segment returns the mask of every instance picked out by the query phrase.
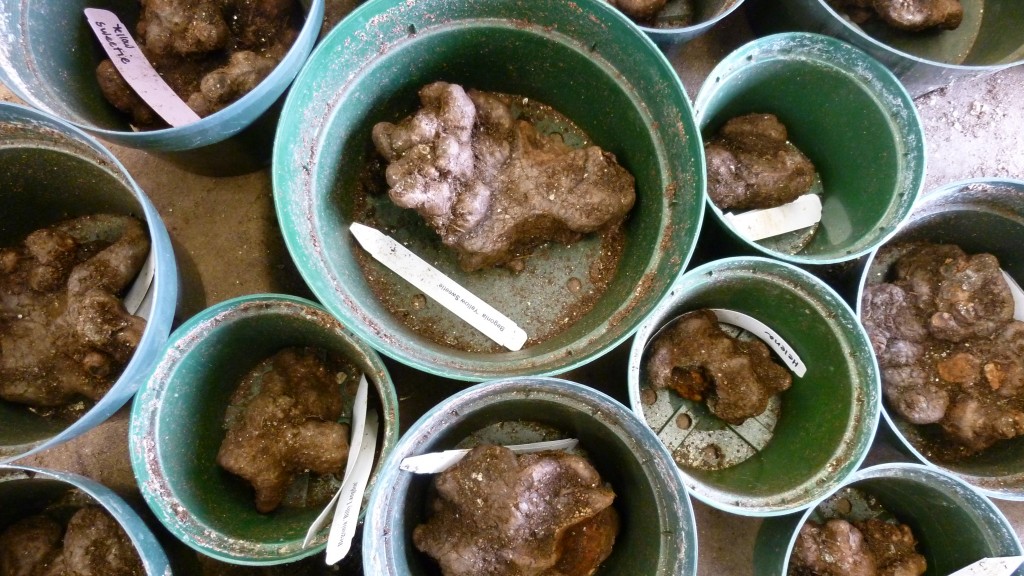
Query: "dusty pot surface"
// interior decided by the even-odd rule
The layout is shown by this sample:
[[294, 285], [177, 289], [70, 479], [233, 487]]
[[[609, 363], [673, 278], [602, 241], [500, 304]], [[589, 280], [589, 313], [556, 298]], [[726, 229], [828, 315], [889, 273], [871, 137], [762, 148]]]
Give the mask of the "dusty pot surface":
[[[217, 112], [190, 124], [151, 131], [133, 131], [125, 117], [104, 99], [96, 80], [96, 66], [106, 56], [90, 28], [83, 12], [86, 7], [112, 10], [129, 28], [129, 32], [135, 35], [134, 24], [139, 14], [139, 2], [134, 0], [13, 0], [0, 6], [0, 34], [9, 39], [0, 50], [0, 80], [23, 100], [108, 141], [126, 146], [156, 151], [182, 151], [202, 148], [225, 140], [257, 121], [285, 91], [307, 58], [319, 33], [324, 13], [324, 0], [311, 0], [303, 3], [307, 10], [304, 24], [294, 43], [274, 70], [252, 90], [233, 103]], [[226, 145], [217, 148], [222, 163], [230, 160], [224, 153], [243, 153]], [[200, 160], [198, 154], [189, 160]]]
[[[886, 245], [913, 241], [955, 244], [968, 254], [990, 253], [997, 258], [1002, 269], [1019, 282], [1024, 276], [1024, 260], [1019, 249], [1024, 241], [1024, 182], [1011, 180], [987, 180], [983, 179], [953, 183], [926, 194], [910, 216], [906, 224]], [[941, 444], [949, 444], [936, 425], [917, 426], [907, 421], [894, 411], [887, 401], [883, 401], [882, 414], [905, 448], [918, 459], [956, 475], [990, 497], [1018, 500], [1024, 499], [1024, 437], [1000, 441], [977, 454], [955, 461], [937, 459], [931, 454]], [[887, 281], [893, 261], [879, 257], [887, 246], [882, 246], [871, 254], [864, 270], [857, 296], [859, 315], [863, 316], [864, 292], [869, 286]]]
[[0, 220], [0, 247], [20, 246], [28, 234], [70, 218], [103, 213], [133, 216], [144, 221], [149, 237], [154, 276], [148, 299], [138, 313], [147, 318], [147, 324], [134, 354], [109, 391], [82, 416], [73, 420], [62, 417], [44, 417], [20, 404], [0, 400], [0, 462], [12, 460], [71, 439], [104, 421], [130, 399], [155, 363], [169, 335], [177, 301], [178, 285], [177, 271], [169, 236], [155, 208], [118, 160], [96, 141], [81, 131], [51, 116], [21, 106], [3, 103], [0, 107], [0, 203], [4, 208]]
[[786, 33], [756, 39], [732, 52], [715, 67], [696, 96], [695, 109], [705, 141], [715, 136], [726, 121], [747, 114], [774, 114], [785, 127], [790, 141], [815, 165], [815, 182], [809, 193], [819, 195], [823, 212], [819, 225], [757, 241], [747, 240], [724, 217], [724, 212], [708, 196], [709, 229], [724, 230], [740, 252], [766, 255], [799, 265], [824, 265], [850, 261], [870, 251], [891, 235], [910, 210], [923, 184], [925, 161], [924, 133], [913, 101], [891, 73], [865, 53], [844, 42], [816, 34]]
[[0, 507], [4, 512], [0, 524], [0, 533], [13, 522], [42, 512], [53, 505], [68, 513], [84, 505], [99, 505], [118, 522], [130, 539], [148, 576], [169, 576], [171, 572], [169, 561], [156, 538], [145, 523], [125, 501], [111, 490], [87, 478], [66, 472], [11, 465], [0, 465]]
[[[254, 565], [280, 564], [308, 556], [325, 549], [330, 523], [319, 532], [309, 547], [301, 547], [306, 532], [338, 487], [337, 480], [310, 477], [307, 497], [290, 498], [268, 515], [257, 512], [251, 485], [217, 465], [217, 455], [225, 435], [225, 420], [229, 402], [239, 382], [262, 361], [282, 349], [292, 347], [314, 347], [353, 364], [369, 381], [368, 407], [376, 410], [380, 418], [375, 467], [368, 484], [372, 487], [381, 464], [398, 437], [398, 406], [393, 385], [381, 359], [318, 305], [299, 298], [277, 295], [253, 295], [226, 301], [205, 310], [181, 326], [172, 336], [163, 357], [134, 401], [130, 428], [133, 450], [130, 457], [144, 497], [159, 519], [174, 535], [196, 550], [225, 562]], [[352, 382], [343, 379], [338, 386], [348, 386]]]
[[525, 377], [482, 383], [455, 394], [431, 410], [410, 427], [386, 462], [373, 492], [363, 534], [363, 564], [365, 573], [383, 575], [421, 575], [437, 573], [437, 563], [412, 546], [412, 528], [426, 520], [430, 511], [428, 497], [432, 475], [405, 472], [398, 467], [405, 457], [483, 443], [510, 444], [577, 437], [580, 449], [616, 495], [613, 505], [620, 518], [619, 532], [611, 553], [595, 574], [696, 574], [696, 528], [688, 497], [670, 456], [648, 428], [618, 402], [588, 387], [560, 379]]
[[892, 70], [913, 96], [921, 95], [960, 79], [966, 79], [995, 71], [1024, 62], [1024, 31], [1019, 24], [1024, 18], [1024, 5], [1014, 0], [961, 0], [964, 15], [961, 24], [954, 30], [907, 32], [896, 30], [876, 20], [859, 25], [831, 5], [828, 0], [780, 0], [756, 2], [750, 20], [765, 31], [802, 30], [827, 34], [851, 43], [866, 51]]
[[[276, 141], [273, 176], [276, 207], [287, 246], [305, 280], [323, 304], [376, 349], [417, 369], [448, 377], [469, 380], [562, 371], [586, 363], [628, 337], [690, 257], [702, 217], [703, 157], [687, 99], [677, 75], [652, 42], [602, 0], [562, 1], [481, 0], [466, 2], [386, 0], [363, 5], [337, 26], [321, 44], [289, 93]], [[383, 194], [366, 194], [367, 176], [381, 177], [383, 167], [372, 148], [371, 129], [380, 120], [396, 121], [416, 111], [418, 89], [437, 80], [522, 96], [524, 103], [539, 101], [564, 114], [635, 177], [637, 198], [625, 222], [621, 258], [605, 289], [592, 289], [591, 271], [601, 271], [602, 239], [592, 234], [569, 246], [553, 243], [534, 251], [518, 274], [500, 267], [463, 273], [451, 252], [414, 211], [399, 209]], [[395, 238], [521, 326], [536, 339], [518, 352], [505, 351], [364, 253], [349, 232], [349, 224], [370, 215]]]
[[804, 513], [765, 520], [758, 533], [754, 553], [755, 574], [759, 576], [780, 576], [788, 573], [791, 555], [800, 529], [809, 519], [820, 523], [831, 518], [842, 518], [852, 522], [874, 517], [883, 520], [896, 520], [909, 527], [918, 543], [916, 549], [927, 561], [927, 575], [947, 575], [984, 558], [1022, 555], [1021, 545], [1012, 527], [997, 507], [987, 498], [951, 475], [922, 465], [897, 463], [873, 466], [859, 471]]
[[[713, 261], [685, 273], [639, 329], [630, 351], [628, 381], [631, 409], [651, 427], [672, 454], [692, 495], [712, 506], [733, 513], [751, 516], [774, 516], [802, 510], [854, 473], [868, 452], [876, 430], [879, 411], [879, 383], [877, 367], [866, 336], [849, 306], [823, 282], [794, 266], [762, 258], [748, 257]], [[681, 314], [703, 309], [725, 309], [753, 317], [776, 334], [803, 363], [806, 370], [802, 377], [791, 360], [771, 355], [793, 372], [791, 384], [764, 408], [764, 412], [732, 425], [704, 409], [704, 403], [686, 403], [674, 390], [653, 388], [649, 370], [652, 342]], [[690, 456], [715, 455], [714, 462]]]

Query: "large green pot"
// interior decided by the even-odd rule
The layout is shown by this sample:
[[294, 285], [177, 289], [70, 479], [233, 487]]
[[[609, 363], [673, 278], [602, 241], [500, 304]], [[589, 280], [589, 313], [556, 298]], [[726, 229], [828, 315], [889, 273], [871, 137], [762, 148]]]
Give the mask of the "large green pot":
[[[367, 3], [350, 15], [323, 40], [288, 95], [274, 148], [273, 183], [277, 212], [289, 250], [301, 274], [325, 307], [374, 348], [417, 369], [448, 377], [469, 380], [564, 371], [587, 362], [627, 338], [688, 261], [701, 223], [704, 174], [701, 144], [682, 85], [668, 62], [654, 44], [612, 7], [599, 0], [474, 0], [465, 2], [384, 0]], [[398, 313], [392, 314], [372, 290], [358, 262], [362, 255], [348, 229], [358, 209], [355, 202], [358, 179], [372, 165], [370, 131], [375, 122], [403, 118], [416, 110], [418, 88], [440, 79], [476, 88], [518, 94], [549, 105], [568, 116], [635, 176], [638, 199], [626, 222], [623, 258], [609, 286], [590, 311], [574, 319], [563, 332], [517, 352], [493, 351], [478, 332], [433, 302], [415, 308], [416, 290], [374, 262], [372, 272], [395, 281], [391, 297], [410, 304], [402, 314], [413, 315], [443, 334], [472, 344], [457, 348], [413, 332]], [[586, 279], [600, 249], [597, 238], [588, 238], [569, 247], [553, 246], [529, 258], [527, 269], [515, 276], [502, 268], [466, 274], [417, 216], [400, 213], [388, 202], [375, 199], [376, 218], [384, 219], [404, 244], [528, 330], [563, 323], [580, 296], [565, 288], [573, 277]]]
[[705, 139], [712, 137], [727, 120], [747, 113], [772, 113], [788, 128], [789, 140], [812, 161], [821, 180], [822, 220], [809, 240], [802, 231], [754, 242], [742, 237], [723, 217], [723, 211], [708, 199], [709, 220], [708, 233], [725, 239], [735, 252], [766, 255], [806, 267], [848, 262], [862, 256], [889, 237], [908, 214], [923, 184], [925, 169], [924, 133], [913, 101], [893, 75], [865, 53], [844, 42], [816, 34], [786, 33], [755, 39], [728, 55], [713, 69], [696, 97], [695, 111]]
[[[905, 226], [888, 243], [921, 241], [958, 244], [968, 255], [985, 252], [995, 255], [1003, 269], [1019, 282], [1024, 279], [1024, 259], [1020, 250], [1024, 242], [1024, 181], [990, 179], [977, 179], [949, 184], [925, 195], [911, 214]], [[939, 462], [928, 456], [927, 442], [936, 432], [910, 423], [893, 413], [883, 401], [882, 414], [904, 447], [915, 457], [922, 461], [956, 475], [990, 497], [1013, 500], [1024, 500], [1024, 436], [1000, 442], [980, 453], [955, 463]], [[876, 249], [868, 258], [857, 294], [858, 310], [860, 315], [864, 289], [869, 285], [885, 281], [891, 263], [880, 260]]]
[[[879, 372], [868, 339], [849, 306], [830, 288], [814, 276], [791, 265], [758, 257], [720, 259], [689, 271], [680, 277], [668, 294], [638, 330], [630, 352], [628, 368], [629, 399], [632, 410], [652, 427], [675, 457], [691, 495], [726, 512], [749, 516], [774, 516], [802, 510], [846, 479], [862, 462], [872, 444], [879, 416]], [[691, 421], [655, 415], [672, 415], [670, 409], [681, 409], [681, 399], [666, 388], [651, 396], [646, 367], [650, 344], [662, 327], [686, 312], [708, 308], [732, 310], [753, 317], [777, 333], [803, 361], [807, 369], [803, 377], [793, 376], [791, 387], [782, 393], [776, 423], [765, 447], [734, 465], [715, 469], [688, 464], [678, 451], [685, 448], [683, 434], [669, 428], [678, 426], [691, 434]], [[707, 425], [694, 425], [692, 430], [725, 430], [712, 415]], [[724, 454], [730, 450], [728, 441], [717, 444]]]
[[251, 295], [223, 302], [199, 313], [174, 332], [162, 358], [134, 401], [130, 425], [131, 460], [143, 497], [169, 531], [197, 551], [225, 562], [252, 565], [270, 565], [293, 561], [322, 551], [326, 545], [330, 522], [314, 538], [309, 547], [301, 546], [306, 532], [322, 509], [314, 506], [283, 506], [268, 514], [257, 513], [250, 485], [217, 466], [216, 457], [224, 436], [225, 411], [238, 383], [253, 367], [282, 348], [310, 346], [323, 349], [358, 366], [369, 382], [368, 405], [376, 409], [380, 419], [375, 467], [369, 481], [364, 506], [382, 463], [398, 438], [398, 406], [393, 384], [379, 356], [345, 329], [336, 319], [314, 303], [295, 297], [276, 295]]
[[802, 30], [830, 35], [856, 45], [890, 68], [913, 96], [921, 95], [960, 79], [967, 79], [1024, 63], [1024, 4], [1017, 0], [961, 0], [964, 10], [964, 20], [956, 30], [911, 33], [894, 30], [876, 22], [861, 26], [854, 23], [830, 5], [828, 0], [759, 0], [751, 2], [750, 19], [755, 28], [761, 31]]
[[10, 461], [53, 446], [82, 434], [110, 417], [131, 398], [156, 362], [169, 335], [177, 303], [178, 285], [177, 267], [168, 233], [156, 209], [120, 162], [96, 140], [65, 122], [40, 112], [16, 104], [0, 103], [0, 246], [19, 246], [29, 233], [69, 218], [99, 213], [126, 214], [143, 220], [150, 238], [154, 272], [150, 304], [139, 311], [148, 321], [134, 355], [107, 393], [79, 418], [45, 417], [23, 405], [0, 400], [0, 462]]
[[0, 54], [0, 81], [29, 104], [61, 118], [109, 142], [157, 152], [176, 152], [167, 157], [195, 171], [213, 173], [231, 173], [254, 169], [268, 160], [277, 112], [272, 107], [290, 84], [311, 51], [320, 31], [324, 10], [324, 0], [305, 0], [306, 19], [296, 40], [277, 67], [251, 91], [224, 109], [190, 124], [149, 131], [135, 131], [129, 125], [127, 118], [106, 101], [101, 93], [95, 77], [96, 66], [106, 55], [90, 29], [83, 12], [83, 8], [102, 8], [116, 13], [133, 33], [140, 9], [138, 0], [10, 0], [0, 3], [0, 36], [5, 38]]
[[[826, 498], [843, 489], [854, 489], [860, 497], [872, 498], [884, 511], [910, 527], [918, 543], [917, 551], [925, 557], [928, 568], [924, 576], [945, 576], [984, 558], [1022, 555], [1022, 548], [1011, 525], [995, 505], [968, 485], [943, 472], [920, 465], [899, 463], [874, 466], [860, 470], [840, 486], [830, 491]], [[811, 507], [803, 513], [765, 520], [758, 533], [754, 553], [754, 575], [759, 576], [782, 576], [789, 573], [789, 559], [801, 527], [818, 511]], [[1012, 573], [1016, 576], [1024, 575], [1024, 568]]]
[[483, 443], [511, 444], [563, 438], [578, 438], [579, 447], [616, 494], [614, 506], [620, 518], [620, 529], [610, 555], [594, 576], [635, 574], [695, 576], [697, 557], [696, 527], [689, 499], [670, 456], [651, 431], [626, 408], [601, 392], [562, 379], [525, 377], [482, 383], [458, 393], [440, 403], [411, 426], [387, 459], [372, 496], [363, 534], [363, 570], [376, 576], [422, 576], [439, 573], [435, 562], [412, 545], [412, 529], [429, 515], [428, 498], [432, 476], [402, 471], [398, 466], [406, 457]]

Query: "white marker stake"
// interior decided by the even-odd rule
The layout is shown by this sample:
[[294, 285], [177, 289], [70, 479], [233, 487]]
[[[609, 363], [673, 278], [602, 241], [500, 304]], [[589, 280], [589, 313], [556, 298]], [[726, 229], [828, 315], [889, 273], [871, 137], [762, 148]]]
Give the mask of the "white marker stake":
[[1016, 569], [1024, 562], [1024, 556], [1011, 557], [989, 558], [980, 560], [970, 565], [951, 574], [950, 576], [1011, 576]]
[[[456, 449], [408, 457], [402, 460], [399, 467], [402, 470], [420, 474], [433, 474], [442, 472], [453, 466], [463, 458], [471, 450], [467, 449]], [[578, 445], [578, 439], [563, 439], [561, 440], [545, 441], [526, 444], [504, 446], [516, 454], [539, 452], [549, 450], [569, 450]]]
[[326, 552], [326, 563], [331, 566], [344, 558], [350, 550], [357, 525], [364, 491], [372, 470], [378, 425], [378, 418], [375, 410], [368, 410], [362, 444], [353, 469], [341, 487], [339, 504], [330, 530]]
[[770, 328], [758, 320], [748, 315], [731, 310], [717, 309], [711, 309], [719, 321], [742, 328], [752, 333], [773, 348], [788, 368], [794, 372], [798, 377], [803, 377], [806, 372], [806, 366], [789, 344]]
[[198, 121], [200, 117], [172, 90], [153, 67], [129, 33], [127, 28], [114, 13], [106, 10], [87, 7], [84, 11], [91, 28], [114, 65], [134, 91], [159, 115], [171, 126], [180, 126]]
[[725, 213], [724, 218], [734, 229], [738, 234], [751, 241], [755, 241], [809, 227], [821, 221], [822, 207], [820, 197], [814, 194], [806, 194], [791, 202], [777, 207], [750, 211], [739, 213]]
[[1004, 271], [1001, 271], [1009, 287], [1015, 306], [1013, 316], [1015, 320], [1024, 321], [1024, 292], [1014, 278]]
[[350, 229], [360, 245], [379, 261], [433, 299], [497, 343], [513, 351], [521, 350], [527, 339], [525, 331], [504, 315], [394, 240], [374, 228], [352, 222]]
[[307, 531], [302, 547], [307, 547], [312, 541], [323, 526], [339, 500], [344, 486], [344, 482], [348, 480], [356, 464], [357, 457], [360, 451], [365, 427], [368, 385], [365, 374], [361, 378], [353, 402], [353, 411], [350, 432], [349, 456], [347, 460], [345, 471], [343, 476], [342, 485], [325, 508], [318, 516]]
[[151, 250], [139, 272], [135, 281], [129, 289], [123, 300], [123, 304], [126, 310], [131, 314], [138, 314], [147, 296], [150, 292], [154, 276], [153, 258], [153, 252]]

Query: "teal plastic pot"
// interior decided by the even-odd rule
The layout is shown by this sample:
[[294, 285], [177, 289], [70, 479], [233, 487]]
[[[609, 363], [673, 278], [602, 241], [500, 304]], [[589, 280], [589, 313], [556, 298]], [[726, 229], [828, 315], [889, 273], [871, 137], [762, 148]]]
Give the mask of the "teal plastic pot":
[[[664, 49], [673, 48], [690, 41], [704, 33], [738, 9], [744, 0], [697, 0], [692, 2], [693, 23], [687, 26], [675, 27], [655, 27], [643, 25], [638, 25], [658, 46]], [[683, 0], [683, 4], [687, 4], [687, 0]]]
[[[831, 288], [810, 274], [789, 264], [757, 257], [721, 259], [690, 270], [679, 278], [669, 293], [638, 330], [629, 353], [628, 385], [631, 410], [651, 425], [657, 403], [650, 395], [646, 366], [650, 344], [662, 327], [684, 313], [709, 307], [736, 311], [757, 319], [780, 336], [806, 365], [804, 377], [793, 376], [791, 387], [780, 394], [780, 408], [769, 441], [760, 451], [729, 467], [710, 469], [680, 464], [680, 470], [690, 494], [716, 508], [744, 516], [777, 516], [802, 510], [840, 484], [860, 466], [871, 445], [879, 419], [880, 389], [878, 369], [867, 337], [852, 310]], [[678, 438], [682, 436], [669, 428], [680, 425], [675, 417], [656, 424], [659, 438]], [[683, 445], [680, 440], [667, 447], [678, 463]], [[681, 402], [667, 389], [656, 393], [669, 402]], [[720, 444], [723, 454], [729, 449]]]
[[[928, 569], [924, 576], [945, 576], [984, 558], [1022, 555], [1022, 548], [1011, 525], [992, 502], [963, 482], [941, 471], [915, 464], [898, 463], [874, 466], [858, 471], [839, 487], [830, 491], [826, 498], [845, 489], [853, 489], [862, 496], [875, 499], [884, 511], [910, 527], [918, 543], [917, 551], [925, 557]], [[788, 573], [789, 560], [801, 526], [820, 512], [815, 507], [803, 513], [765, 520], [758, 533], [754, 551], [754, 575], [759, 576], [781, 576]], [[1024, 575], [1024, 570], [1018, 569], [1013, 575]]]
[[740, 236], [723, 218], [723, 212], [708, 199], [708, 207], [715, 230], [723, 231], [738, 252], [768, 256], [799, 265], [824, 265], [845, 262], [861, 257], [889, 237], [908, 214], [923, 185], [925, 169], [925, 141], [920, 119], [909, 95], [891, 73], [865, 53], [845, 43], [817, 34], [787, 33], [757, 39], [728, 54], [712, 71], [696, 97], [695, 110], [704, 138], [712, 137], [730, 118], [750, 113], [773, 113], [788, 128], [789, 140], [813, 162], [821, 183], [822, 219], [810, 239], [804, 230], [755, 242]]
[[966, 79], [993, 72], [1024, 62], [1024, 4], [1016, 0], [960, 0], [964, 10], [964, 20], [956, 30], [918, 33], [900, 32], [876, 22], [860, 25], [855, 24], [824, 0], [760, 0], [752, 4], [750, 20], [761, 31], [801, 30], [826, 34], [844, 40], [860, 47], [893, 71], [914, 97], [921, 95], [960, 79]]
[[[1024, 243], [1024, 180], [977, 179], [953, 183], [926, 194], [912, 212], [906, 224], [888, 243], [923, 241], [958, 244], [968, 254], [988, 252], [996, 256], [1002, 268], [1020, 283], [1024, 278], [1024, 260], [1020, 248]], [[890, 410], [883, 401], [882, 415], [904, 448], [917, 459], [957, 476], [988, 496], [1007, 500], [1024, 500], [1024, 436], [1000, 442], [978, 454], [955, 463], [939, 462], [928, 456], [928, 444], [934, 436], [927, 429], [907, 422]], [[857, 294], [857, 309], [860, 316], [864, 289], [868, 286], [885, 281], [892, 262], [879, 258], [877, 249], [868, 257]]]
[[225, 434], [223, 423], [231, 395], [242, 377], [260, 362], [284, 347], [315, 346], [357, 365], [369, 381], [369, 404], [380, 416], [376, 463], [367, 487], [372, 488], [383, 461], [398, 439], [398, 405], [391, 379], [379, 356], [318, 305], [302, 299], [283, 295], [252, 295], [226, 301], [200, 312], [173, 333], [161, 360], [133, 403], [130, 426], [131, 460], [143, 497], [169, 531], [197, 551], [225, 562], [250, 565], [271, 565], [293, 561], [320, 552], [325, 548], [330, 524], [323, 528], [307, 548], [301, 546], [306, 533], [322, 507], [283, 506], [268, 515], [256, 512], [251, 486], [217, 466], [216, 456]]
[[75, 437], [103, 422], [130, 399], [157, 360], [170, 332], [177, 301], [178, 285], [177, 270], [169, 236], [157, 211], [120, 162], [95, 140], [80, 130], [46, 114], [13, 104], [0, 103], [0, 207], [0, 246], [18, 246], [29, 233], [68, 218], [104, 212], [131, 215], [145, 222], [150, 239], [154, 271], [150, 306], [142, 308], [148, 320], [136, 352], [109, 391], [78, 419], [44, 418], [23, 405], [0, 401], [0, 462], [10, 461], [45, 449]]
[[613, 505], [620, 516], [620, 528], [611, 554], [595, 575], [650, 574], [696, 575], [697, 556], [696, 528], [690, 502], [670, 455], [647, 427], [618, 402], [600, 392], [579, 384], [555, 378], [515, 378], [478, 384], [456, 394], [437, 405], [409, 428], [385, 463], [370, 501], [363, 532], [363, 572], [380, 576], [420, 576], [439, 573], [435, 560], [413, 548], [412, 529], [427, 519], [429, 513], [428, 492], [433, 476], [413, 474], [399, 469], [400, 462], [407, 457], [486, 442], [508, 444], [563, 438], [578, 438], [579, 447], [616, 494]]
[[[586, 363], [627, 338], [689, 260], [701, 222], [704, 172], [701, 144], [681, 82], [658, 48], [621, 14], [601, 0], [560, 1], [478, 0], [469, 2], [384, 0], [367, 3], [353, 12], [322, 41], [288, 95], [274, 148], [273, 185], [277, 212], [287, 246], [299, 270], [317, 298], [361, 338], [385, 354], [422, 371], [456, 379], [471, 380], [561, 372]], [[524, 271], [514, 275], [503, 269], [463, 273], [434, 233], [415, 214], [407, 215], [385, 200], [372, 199], [376, 213], [409, 248], [530, 331], [567, 323], [563, 331], [517, 352], [502, 351], [434, 301], [416, 306], [419, 291], [373, 261], [374, 275], [393, 281], [385, 296], [410, 305], [393, 314], [373, 290], [360, 265], [364, 255], [347, 229], [358, 213], [360, 180], [375, 164], [369, 131], [377, 121], [400, 119], [416, 110], [418, 88], [439, 79], [481, 89], [516, 94], [553, 106], [589, 134], [596, 144], [610, 151], [636, 179], [637, 200], [625, 224], [625, 242], [621, 261], [608, 287], [587, 313], [573, 313], [583, 294], [567, 288], [573, 278], [586, 280], [601, 251], [595, 236], [566, 247], [556, 246], [531, 256]], [[457, 347], [410, 327], [406, 318], [413, 318], [445, 337], [468, 343]]]
[[[29, 104], [65, 120], [107, 141], [134, 148], [165, 152], [200, 149], [225, 140], [253, 124], [278, 100], [298, 72], [311, 51], [320, 29], [324, 11], [324, 0], [308, 0], [306, 20], [295, 42], [278, 66], [253, 90], [222, 110], [191, 124], [157, 130], [136, 132], [130, 128], [127, 119], [103, 98], [95, 78], [95, 69], [105, 54], [87, 24], [83, 11], [86, 7], [108, 9], [119, 15], [132, 32], [139, 13], [139, 0], [10, 0], [0, 5], [0, 35], [7, 39], [0, 51], [0, 81]], [[214, 159], [206, 158], [210, 163], [221, 164], [259, 155], [258, 151], [245, 149], [253, 139], [242, 139], [187, 155], [188, 160], [197, 162], [212, 154], [219, 155]], [[270, 145], [269, 138], [264, 144], [268, 150], [261, 155], [266, 158]]]
[[0, 510], [4, 511], [0, 519], [0, 532], [18, 520], [41, 513], [50, 506], [75, 506], [94, 505], [102, 508], [118, 522], [130, 539], [141, 560], [148, 576], [170, 576], [171, 570], [168, 559], [153, 533], [133, 509], [120, 497], [109, 489], [87, 478], [69, 473], [29, 467], [10, 465], [0, 465]]

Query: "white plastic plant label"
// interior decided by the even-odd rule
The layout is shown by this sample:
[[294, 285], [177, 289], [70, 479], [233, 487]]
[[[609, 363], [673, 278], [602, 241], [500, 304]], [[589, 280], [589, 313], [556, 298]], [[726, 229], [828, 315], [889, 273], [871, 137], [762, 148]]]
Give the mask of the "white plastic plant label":
[[803, 377], [806, 372], [806, 366], [790, 345], [768, 326], [751, 316], [731, 310], [719, 309], [711, 309], [719, 321], [728, 324], [739, 327], [751, 333], [763, 341], [777, 353], [787, 367], [798, 377]]
[[149, 314], [151, 310], [151, 306], [146, 306], [147, 302], [152, 302], [151, 293], [154, 276], [153, 251], [151, 250], [139, 272], [135, 281], [129, 289], [123, 300], [123, 304], [128, 313], [148, 319]]
[[463, 320], [497, 343], [512, 351], [521, 350], [527, 339], [527, 333], [510, 319], [394, 240], [376, 229], [357, 223], [352, 223], [350, 229], [360, 245], [376, 259]]
[[[349, 455], [343, 477], [342, 486], [323, 510], [314, 521], [307, 532], [303, 544], [304, 549], [309, 545], [326, 522], [335, 508], [341, 496], [345, 481], [347, 481], [356, 465], [357, 457], [362, 447], [363, 438], [365, 427], [367, 404], [368, 383], [365, 373], [361, 378], [353, 401], [350, 435]], [[375, 443], [375, 439], [371, 442]]]
[[339, 500], [329, 535], [326, 552], [326, 563], [331, 566], [344, 558], [349, 552], [357, 526], [363, 496], [373, 465], [378, 425], [378, 417], [375, 410], [369, 410], [366, 415], [365, 426], [358, 454], [350, 454], [350, 461], [354, 460], [354, 465], [339, 491]]
[[86, 8], [84, 12], [92, 30], [114, 65], [134, 91], [162, 118], [172, 126], [180, 126], [199, 121], [199, 117], [167, 84], [148, 60], [130, 34], [127, 28], [113, 12], [95, 8]]
[[772, 208], [746, 211], [741, 213], [726, 213], [722, 216], [734, 229], [738, 234], [751, 241], [756, 241], [809, 227], [821, 221], [822, 207], [820, 197], [815, 194], [806, 194], [789, 203]]
[[1014, 319], [1020, 321], [1024, 321], [1024, 292], [1014, 278], [1008, 274], [1004, 269], [1002, 273], [1007, 283], [1014, 301]]
[[1024, 556], [1009, 557], [989, 558], [980, 560], [970, 565], [951, 574], [950, 576], [1011, 576], [1014, 572], [1024, 561]]
[[[401, 462], [399, 467], [402, 470], [420, 474], [434, 474], [442, 472], [453, 466], [463, 458], [470, 450], [466, 449], [456, 449], [408, 457]], [[562, 439], [557, 440], [537, 442], [528, 444], [510, 445], [504, 446], [516, 454], [531, 453], [552, 450], [571, 450], [578, 445], [578, 439]]]

